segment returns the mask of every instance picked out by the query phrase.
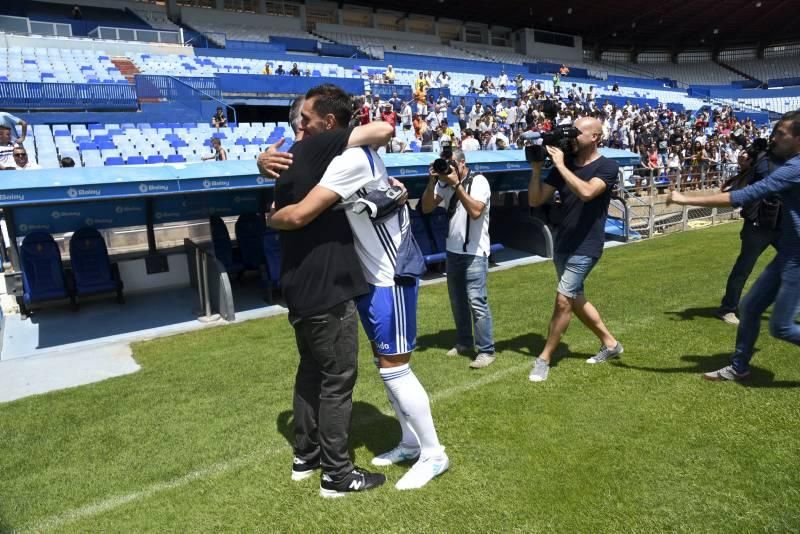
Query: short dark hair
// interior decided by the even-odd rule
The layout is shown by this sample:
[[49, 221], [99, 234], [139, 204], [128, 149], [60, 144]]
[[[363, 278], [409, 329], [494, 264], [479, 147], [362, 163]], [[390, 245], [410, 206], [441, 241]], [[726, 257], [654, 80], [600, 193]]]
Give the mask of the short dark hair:
[[321, 116], [331, 114], [334, 116], [339, 127], [347, 127], [350, 121], [352, 112], [350, 95], [339, 87], [333, 84], [323, 84], [312, 88], [306, 93], [305, 98], [308, 99], [315, 98], [313, 105], [314, 112]]
[[796, 137], [800, 136], [800, 111], [795, 111], [787, 112], [780, 118], [779, 122], [791, 122], [791, 130], [792, 136]]
[[60, 166], [64, 168], [68, 168], [75, 167], [75, 163], [74, 160], [70, 157], [66, 156], [61, 158], [60, 162]]

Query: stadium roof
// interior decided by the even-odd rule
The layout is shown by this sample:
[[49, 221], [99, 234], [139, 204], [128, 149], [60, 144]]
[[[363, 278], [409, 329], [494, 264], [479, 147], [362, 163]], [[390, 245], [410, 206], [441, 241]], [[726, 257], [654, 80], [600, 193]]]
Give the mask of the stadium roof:
[[380, 0], [372, 2], [352, 2], [380, 9], [397, 10], [401, 4], [403, 12], [433, 15], [439, 17], [486, 23], [514, 28], [528, 27], [583, 36], [585, 48], [599, 43], [602, 49], [634, 47], [640, 49], [665, 48], [680, 50], [695, 48], [723, 48], [739, 44], [766, 45], [784, 41], [800, 39], [800, 26], [797, 22], [799, 0], [651, 0], [642, 2], [637, 0], [584, 0], [520, 1], [508, 0], [500, 3], [466, 0], [407, 0], [399, 4], [395, 1]]

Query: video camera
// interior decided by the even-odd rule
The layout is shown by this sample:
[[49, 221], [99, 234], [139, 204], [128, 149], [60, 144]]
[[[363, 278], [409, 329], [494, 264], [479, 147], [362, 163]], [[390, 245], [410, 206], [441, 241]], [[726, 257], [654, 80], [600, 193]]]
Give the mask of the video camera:
[[[564, 153], [567, 158], [572, 154], [572, 147], [571, 142], [580, 135], [580, 131], [572, 125], [559, 125], [549, 132], [524, 132], [521, 136], [525, 143], [525, 157], [528, 162], [540, 162], [545, 160], [547, 156], [544, 146], [553, 146], [559, 148]], [[535, 142], [540, 139], [540, 143]]]
[[761, 153], [770, 151], [770, 144], [768, 140], [764, 138], [755, 138], [750, 145], [745, 148], [745, 151], [752, 160], [756, 160]]

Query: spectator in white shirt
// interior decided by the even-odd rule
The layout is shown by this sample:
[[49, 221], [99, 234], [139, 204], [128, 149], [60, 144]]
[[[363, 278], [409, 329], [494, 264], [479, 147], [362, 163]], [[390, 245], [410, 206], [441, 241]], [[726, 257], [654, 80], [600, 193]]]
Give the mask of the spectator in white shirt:
[[477, 151], [481, 149], [479, 141], [475, 138], [472, 130], [468, 128], [462, 132], [462, 138], [461, 147], [464, 152]]
[[35, 162], [29, 161], [29, 157], [25, 148], [21, 144], [14, 147], [13, 153], [13, 157], [17, 170], [34, 170], [42, 168]]

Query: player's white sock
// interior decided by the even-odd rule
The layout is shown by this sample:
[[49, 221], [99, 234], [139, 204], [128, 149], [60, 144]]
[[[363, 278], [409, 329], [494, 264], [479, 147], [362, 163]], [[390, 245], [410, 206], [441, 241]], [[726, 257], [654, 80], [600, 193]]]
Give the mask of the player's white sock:
[[393, 395], [399, 409], [405, 417], [411, 428], [418, 438], [420, 443], [422, 456], [433, 456], [440, 455], [443, 449], [440, 443], [433, 423], [428, 394], [412, 371], [409, 365], [405, 364], [397, 367], [383, 368], [379, 370], [387, 390]]
[[408, 448], [419, 448], [419, 440], [409, 422], [407, 417], [400, 407], [398, 402], [389, 386], [384, 383], [386, 390], [388, 399], [394, 410], [402, 431], [402, 435], [400, 444]]

